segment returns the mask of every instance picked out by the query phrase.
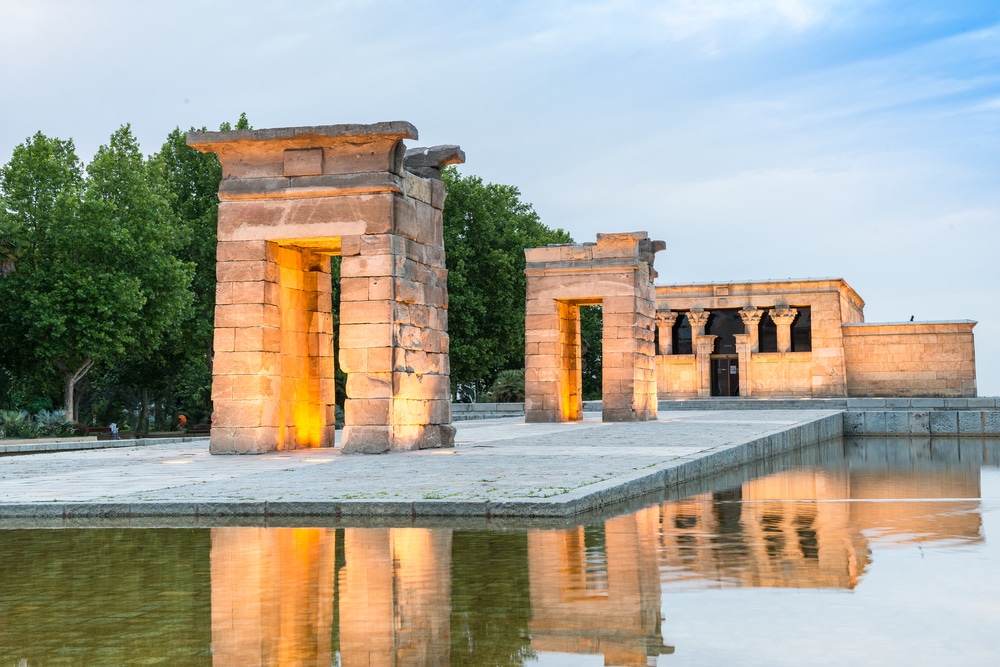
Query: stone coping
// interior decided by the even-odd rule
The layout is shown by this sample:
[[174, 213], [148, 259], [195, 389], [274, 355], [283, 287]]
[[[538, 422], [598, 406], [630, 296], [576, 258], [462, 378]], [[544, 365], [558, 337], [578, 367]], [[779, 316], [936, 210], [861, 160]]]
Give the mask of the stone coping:
[[[1000, 397], [932, 398], [896, 398], [892, 397], [876, 398], [805, 398], [787, 397], [765, 398], [743, 398], [715, 397], [714, 398], [660, 399], [658, 403], [659, 410], [694, 410], [698, 409], [725, 410], [822, 409], [863, 410], [889, 409], [896, 410], [984, 410], [1000, 409]], [[596, 404], [599, 411], [600, 401], [595, 402], [585, 402], [585, 407], [590, 404]]]
[[483, 403], [452, 403], [452, 410], [453, 414], [457, 413], [478, 412], [497, 412], [520, 413], [524, 413], [524, 402], [518, 402], [501, 403], [491, 402], [485, 402]]
[[842, 435], [843, 419], [838, 411], [777, 411], [765, 415], [699, 411], [673, 414], [661, 421], [607, 424], [594, 419], [571, 424], [526, 424], [516, 417], [499, 423], [473, 422], [460, 426], [454, 450], [428, 450], [379, 456], [342, 456], [338, 450], [300, 450], [257, 456], [210, 456], [202, 443], [179, 443], [95, 452], [64, 452], [45, 457], [7, 457], [0, 460], [0, 518], [69, 526], [78, 520], [159, 521], [168, 516], [195, 526], [206, 520], [231, 524], [307, 519], [311, 524], [349, 519], [406, 523], [437, 517], [483, 520], [560, 520], [596, 512], [617, 514], [645, 495], [662, 493], [722, 472], [738, 469]]
[[319, 136], [335, 138], [380, 135], [396, 136], [400, 138], [418, 139], [417, 128], [407, 121], [387, 121], [370, 124], [340, 124], [316, 126], [269, 128], [257, 130], [242, 130], [190, 132], [185, 136], [188, 144], [210, 145], [240, 141], [264, 141], [287, 140], [303, 137]]

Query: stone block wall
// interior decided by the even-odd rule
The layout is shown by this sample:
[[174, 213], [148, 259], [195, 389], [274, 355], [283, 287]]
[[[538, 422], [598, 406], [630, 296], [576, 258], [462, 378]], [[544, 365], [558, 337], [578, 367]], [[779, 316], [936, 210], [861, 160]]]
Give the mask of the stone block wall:
[[409, 197], [396, 202], [392, 216], [396, 234], [378, 233], [345, 239], [341, 249], [341, 296], [340, 363], [348, 378], [344, 436], [346, 451], [372, 452], [429, 447], [452, 443], [450, 388], [449, 340], [447, 333], [447, 275], [443, 245], [441, 214], [445, 194], [442, 181], [429, 181], [407, 174], [405, 182]]
[[681, 355], [660, 355], [656, 356], [657, 382], [657, 391], [659, 396], [668, 396], [672, 398], [691, 398], [699, 396], [699, 379], [697, 373], [697, 362], [694, 354], [685, 354]]
[[845, 355], [847, 360], [848, 396], [950, 397], [972, 397], [976, 395], [975, 359], [973, 328], [976, 322], [968, 321], [950, 322], [923, 322], [884, 324], [847, 324], [843, 326]]
[[759, 353], [751, 357], [750, 362], [751, 368], [752, 396], [760, 398], [775, 396], [810, 396], [814, 390], [813, 375], [814, 366], [811, 352], [788, 352], [786, 353]]

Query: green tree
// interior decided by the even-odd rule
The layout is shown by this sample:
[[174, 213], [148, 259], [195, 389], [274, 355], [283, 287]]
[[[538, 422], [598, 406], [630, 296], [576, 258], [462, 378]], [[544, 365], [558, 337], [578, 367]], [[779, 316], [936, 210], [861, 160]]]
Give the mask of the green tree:
[[453, 389], [463, 388], [477, 395], [491, 385], [501, 370], [523, 368], [525, 304], [524, 248], [572, 242], [570, 235], [562, 229], [551, 229], [543, 224], [529, 203], [521, 201], [519, 190], [513, 186], [485, 183], [477, 176], [463, 176], [452, 167], [442, 171], [448, 192], [444, 212], [444, 240], [447, 259], [449, 299], [449, 327]]
[[602, 360], [603, 310], [601, 306], [582, 306], [580, 310], [581, 330], [581, 336], [584, 348], [582, 356], [582, 384], [583, 400], [600, 400], [602, 396]]
[[[210, 413], [210, 391], [213, 353], [218, 203], [218, 190], [222, 175], [220, 163], [214, 153], [203, 154], [187, 145], [185, 132], [175, 128], [152, 160], [161, 171], [169, 192], [169, 200], [180, 229], [178, 236], [181, 242], [175, 253], [180, 259], [193, 265], [194, 271], [191, 287], [193, 302], [188, 318], [178, 323], [157, 358], [146, 364], [161, 369], [159, 385], [154, 388], [161, 398], [155, 403], [159, 406], [168, 403], [194, 420], [204, 420]], [[234, 127], [228, 122], [220, 124], [220, 130], [252, 130], [245, 112], [241, 114]], [[132, 383], [151, 378], [150, 371], [137, 367], [121, 379]], [[141, 399], [143, 416], [148, 409], [148, 399]], [[138, 392], [145, 398], [148, 392], [142, 387]]]
[[[54, 368], [61, 376], [65, 409], [76, 418], [75, 387], [96, 363], [114, 364], [128, 355], [145, 359], [160, 346], [169, 330], [190, 305], [191, 267], [174, 256], [180, 238], [161, 173], [143, 158], [128, 125], [116, 131], [88, 165], [86, 182], [82, 180], [72, 144], [38, 134], [19, 148], [4, 169], [2, 182], [5, 210], [30, 212], [20, 223], [25, 230], [26, 250], [17, 260], [16, 270], [0, 283], [5, 318], [18, 348], [29, 361]], [[33, 189], [22, 184], [36, 182]]]
[[36, 283], [35, 274], [46, 270], [46, 254], [53, 241], [53, 231], [76, 216], [83, 190], [83, 170], [72, 141], [46, 137], [40, 131], [15, 148], [10, 161], [0, 169], [0, 259], [4, 267], [0, 274], [0, 360], [10, 381], [9, 397], [16, 402], [52, 391], [57, 385], [54, 369], [48, 364], [39, 365], [23, 325], [29, 314], [25, 312], [30, 297], [29, 293]]

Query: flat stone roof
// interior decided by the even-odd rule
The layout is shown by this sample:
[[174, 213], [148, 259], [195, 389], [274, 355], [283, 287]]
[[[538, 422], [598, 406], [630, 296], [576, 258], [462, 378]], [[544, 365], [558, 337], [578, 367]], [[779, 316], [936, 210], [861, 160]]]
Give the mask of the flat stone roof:
[[390, 136], [405, 139], [418, 139], [418, 130], [408, 121], [386, 121], [369, 124], [342, 124], [298, 127], [268, 128], [256, 130], [198, 131], [187, 133], [186, 140], [189, 145], [212, 146], [241, 141], [254, 142], [281, 141], [309, 137], [343, 138], [373, 136]]
[[843, 434], [840, 410], [696, 411], [671, 410], [654, 422], [602, 423], [594, 412], [581, 422], [562, 424], [525, 424], [522, 417], [457, 423], [456, 447], [371, 456], [342, 454], [338, 449], [297, 450], [252, 456], [213, 456], [208, 453], [206, 440], [0, 457], [0, 521], [30, 519], [65, 525], [78, 519], [97, 518], [140, 522], [157, 517], [174, 517], [190, 524], [256, 522], [303, 516], [318, 524], [346, 518], [412, 520], [421, 517], [537, 518], [568, 517], [598, 510], [614, 511], [616, 504]]

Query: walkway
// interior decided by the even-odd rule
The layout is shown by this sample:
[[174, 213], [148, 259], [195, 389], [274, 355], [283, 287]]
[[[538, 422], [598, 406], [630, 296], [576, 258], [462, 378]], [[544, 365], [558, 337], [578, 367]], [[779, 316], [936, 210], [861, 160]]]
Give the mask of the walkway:
[[337, 450], [299, 450], [255, 456], [211, 456], [205, 440], [96, 450], [0, 457], [0, 518], [28, 517], [56, 519], [170, 517], [206, 518], [325, 516], [405, 517], [430, 516], [527, 517], [571, 516], [842, 434], [842, 419], [840, 411], [671, 411], [662, 413], [659, 422], [602, 424], [597, 413], [573, 424], [525, 424], [520, 417], [457, 423], [456, 447], [376, 456], [343, 455]]

